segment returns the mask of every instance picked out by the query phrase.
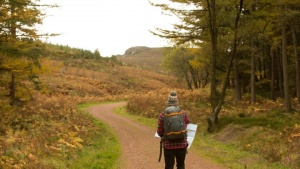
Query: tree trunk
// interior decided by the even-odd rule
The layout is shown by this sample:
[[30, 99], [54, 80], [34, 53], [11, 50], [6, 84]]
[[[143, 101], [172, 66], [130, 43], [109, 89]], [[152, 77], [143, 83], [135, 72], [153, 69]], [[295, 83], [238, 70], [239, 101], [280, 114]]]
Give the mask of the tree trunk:
[[11, 100], [10, 104], [13, 105], [14, 105], [15, 101], [15, 76], [13, 72], [11, 74], [11, 78], [10, 93]]
[[256, 101], [255, 86], [255, 78], [256, 80], [255, 75], [256, 77], [255, 72], [256, 64], [255, 62], [256, 58], [253, 50], [254, 50], [253, 40], [251, 38], [251, 104], [254, 104]]
[[193, 90], [192, 85], [192, 83], [189, 77], [188, 72], [185, 72], [185, 79], [187, 83], [188, 87], [189, 90]]
[[[233, 50], [229, 63], [226, 74], [226, 76], [222, 89], [219, 99], [217, 101], [217, 105], [214, 105], [212, 111], [212, 116], [211, 116], [207, 119], [208, 123], [208, 128], [207, 130], [212, 133], [215, 129], [218, 119], [219, 111], [220, 113], [225, 98], [226, 92], [229, 82], [231, 69], [233, 64], [233, 61], [236, 55], [236, 51], [238, 44], [237, 36], [238, 32], [238, 24], [243, 7], [243, 0], [240, 0], [240, 5], [237, 7], [239, 7], [235, 20], [234, 38], [233, 41]], [[215, 31], [212, 32], [215, 32], [215, 37], [212, 37], [213, 41], [215, 42], [213, 49], [215, 49], [216, 51], [213, 52], [215, 57], [214, 59], [216, 59], [217, 55], [217, 35], [216, 18], [216, 11], [215, 0], [211, 0], [212, 4], [211, 8], [212, 14], [215, 16], [211, 17], [213, 20], [212, 22], [214, 23], [211, 29]], [[214, 94], [216, 94], [216, 84], [214, 84], [215, 86], [214, 91], [215, 89]], [[213, 67], [215, 70], [216, 66], [216, 62]], [[215, 74], [211, 76], [216, 76], [216, 74]], [[216, 101], [213, 102], [216, 103]], [[208, 0], [206, 1], [209, 2]]]
[[274, 94], [275, 90], [275, 79], [276, 75], [275, 66], [275, 51], [271, 51], [271, 72], [270, 70], [271, 74], [271, 91], [270, 98], [273, 100], [275, 100], [275, 92]]
[[289, 90], [289, 86], [288, 69], [287, 52], [287, 39], [286, 26], [283, 20], [282, 25], [282, 56], [283, 70], [284, 86], [284, 90], [285, 104], [286, 112], [291, 112], [291, 104]]
[[267, 78], [271, 79], [272, 73], [271, 69], [272, 71], [272, 58], [271, 54], [272, 50], [271, 52], [271, 47], [272, 46], [268, 45], [267, 52], [267, 61], [266, 66], [267, 64], [266, 69], [267, 73], [266, 74], [266, 78]]
[[210, 75], [208, 71], [206, 69], [206, 73], [202, 76], [204, 77], [201, 77], [201, 88], [205, 88], [206, 86], [209, 82], [209, 77]]
[[234, 76], [235, 96], [235, 102], [239, 102], [242, 99], [241, 86], [238, 70], [238, 59], [235, 57], [233, 66]]
[[217, 88], [216, 71], [216, 67], [218, 54], [217, 47], [217, 34], [216, 15], [216, 0], [207, 0], [208, 5], [209, 9], [210, 23], [211, 44], [212, 48], [212, 71], [211, 90], [211, 96], [210, 100], [212, 108], [212, 110], [214, 110], [217, 104]]
[[278, 50], [276, 50], [277, 66], [277, 70], [276, 70], [278, 78], [277, 83], [278, 83], [277, 85], [279, 89], [279, 93], [280, 97], [284, 98], [282, 97], [284, 97], [283, 86], [283, 76], [282, 71], [283, 73], [282, 66], [282, 60], [281, 58], [283, 57], [280, 57], [280, 52], [279, 48], [275, 48]]
[[267, 79], [268, 78], [267, 73], [267, 65], [265, 64], [267, 64], [266, 60], [268, 60], [264, 58], [263, 61], [263, 70], [264, 74], [263, 75], [263, 79]]
[[199, 76], [197, 70], [193, 69], [192, 66], [189, 66], [189, 70], [191, 74], [192, 81], [194, 85], [194, 88], [197, 89], [199, 88], [199, 77], [198, 79]]
[[263, 79], [262, 70], [262, 64], [261, 57], [259, 57], [257, 58], [258, 62], [258, 65], [257, 65], [259, 73], [259, 81]]
[[291, 27], [293, 43], [293, 47], [295, 59], [296, 73], [296, 95], [298, 103], [299, 105], [300, 103], [300, 74], [299, 61], [297, 47], [297, 36], [296, 29], [294, 24], [292, 24]]
[[216, 121], [217, 123], [218, 118], [215, 114], [214, 111], [216, 107], [217, 103], [217, 89], [216, 70], [216, 63], [218, 55], [217, 46], [217, 34], [216, 15], [216, 0], [207, 0], [208, 11], [209, 15], [209, 28], [211, 41], [212, 53], [212, 65], [211, 84], [210, 101], [212, 109], [212, 116], [207, 119], [208, 121], [208, 131], [211, 132], [215, 129]]

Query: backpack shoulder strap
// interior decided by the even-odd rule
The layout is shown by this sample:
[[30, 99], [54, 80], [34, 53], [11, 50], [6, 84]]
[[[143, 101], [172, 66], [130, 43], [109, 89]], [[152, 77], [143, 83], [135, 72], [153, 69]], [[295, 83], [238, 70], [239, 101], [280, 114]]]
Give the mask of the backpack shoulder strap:
[[181, 112], [174, 112], [166, 114], [164, 115], [167, 116], [173, 116], [183, 114], [182, 110]]

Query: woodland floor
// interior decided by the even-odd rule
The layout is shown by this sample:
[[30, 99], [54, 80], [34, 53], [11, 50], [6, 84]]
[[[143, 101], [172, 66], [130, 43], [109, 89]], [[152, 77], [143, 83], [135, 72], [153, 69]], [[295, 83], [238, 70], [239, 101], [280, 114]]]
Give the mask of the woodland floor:
[[[120, 102], [118, 103], [114, 103], [94, 106], [89, 108], [88, 112], [98, 119], [106, 123], [112, 127], [115, 131], [121, 145], [122, 150], [122, 154], [120, 160], [120, 168], [125, 169], [143, 169], [156, 168], [154, 169], [164, 168], [164, 158], [162, 154], [161, 162], [158, 162], [159, 150], [159, 139], [154, 137], [156, 130], [152, 128], [150, 128], [132, 120], [117, 114], [113, 113], [113, 109], [117, 107], [122, 106], [126, 104], [125, 102]], [[223, 167], [217, 165], [203, 159], [193, 151], [193, 147], [190, 148], [192, 149], [188, 149], [188, 153], [186, 157], [186, 169], [222, 169]]]

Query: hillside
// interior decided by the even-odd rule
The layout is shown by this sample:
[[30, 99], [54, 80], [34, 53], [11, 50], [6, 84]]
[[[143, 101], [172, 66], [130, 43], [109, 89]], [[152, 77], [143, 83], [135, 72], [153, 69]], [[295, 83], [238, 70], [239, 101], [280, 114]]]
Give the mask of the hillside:
[[[296, 112], [289, 114], [284, 113], [284, 100], [280, 99], [273, 101], [259, 97], [255, 105], [249, 105], [249, 96], [244, 97], [240, 103], [235, 103], [233, 97], [233, 91], [229, 90], [221, 112], [217, 131], [212, 134], [207, 134], [206, 129], [207, 124], [206, 120], [211, 112], [209, 97], [209, 88], [200, 89], [192, 91], [186, 90], [185, 85], [177, 82], [176, 78], [157, 71], [151, 71], [161, 62], [163, 49], [159, 48], [131, 48], [126, 51], [124, 56], [116, 58], [108, 58], [98, 57], [89, 52], [65, 47], [50, 46], [45, 57], [40, 60], [41, 70], [35, 72], [32, 78], [24, 78], [22, 73], [16, 74], [17, 79], [16, 98], [17, 104], [11, 106], [9, 97], [10, 91], [9, 79], [12, 76], [8, 73], [1, 73], [1, 80], [0, 87], [1, 93], [0, 112], [2, 116], [0, 120], [0, 168], [62, 168], [77, 159], [82, 150], [93, 150], [95, 142], [107, 137], [103, 134], [90, 117], [78, 110], [77, 104], [126, 100], [128, 104], [125, 110], [133, 114], [156, 119], [158, 114], [165, 105], [167, 94], [173, 89], [178, 92], [180, 106], [188, 112], [191, 122], [199, 125], [199, 132], [194, 145], [195, 149], [200, 151], [206, 156], [225, 164], [230, 168], [236, 164], [238, 169], [242, 166], [259, 166], [256, 168], [277, 168], [282, 165], [294, 168], [299, 168], [299, 163], [300, 158], [299, 151], [300, 144], [299, 107], [294, 99], [292, 102]], [[124, 64], [122, 58], [135, 64]]]
[[174, 78], [160, 73], [151, 71], [138, 67], [130, 66], [126, 66], [118, 61], [114, 58], [104, 58], [87, 51], [61, 46], [48, 45], [47, 48], [47, 55], [40, 59], [40, 69], [34, 70], [33, 74], [28, 78], [21, 72], [15, 74], [16, 79], [15, 84], [16, 88], [15, 92], [14, 105], [11, 104], [10, 91], [10, 87], [11, 73], [1, 72], [0, 77], [0, 101], [0, 168], [63, 168], [59, 165], [68, 165], [65, 160], [71, 159], [76, 160], [82, 149], [94, 148], [93, 145], [102, 137], [106, 137], [98, 130], [104, 130], [102, 124], [100, 128], [96, 127], [92, 119], [77, 109], [78, 104], [108, 101], [125, 100], [132, 94], [144, 95], [151, 91], [163, 88], [172, 89], [177, 88], [181, 88], [183, 84], [178, 84]]
[[[125, 51], [125, 55], [120, 60], [120, 56], [111, 58], [93, 58], [95, 57], [87, 58], [85, 56], [86, 54], [79, 50], [79, 54], [75, 54], [77, 49], [68, 49], [60, 47], [50, 46], [49, 50], [54, 52], [52, 59], [60, 63], [61, 67], [56, 73], [52, 73], [50, 76], [46, 76], [45, 81], [51, 82], [51, 75], [58, 79], [58, 85], [67, 87], [70, 90], [69, 93], [75, 93], [79, 96], [92, 95], [103, 96], [124, 94], [133, 92], [146, 92], [161, 88], [161, 87], [172, 88], [183, 87], [184, 84], [178, 84], [173, 82], [177, 80], [173, 77], [153, 70], [158, 70], [152, 67], [160, 65], [162, 58], [162, 48], [149, 48], [145, 47], [141, 50], [138, 48], [130, 48]], [[52, 90], [59, 90], [65, 87], [59, 87]], [[131, 64], [125, 61], [131, 61], [137, 65]], [[55, 57], [56, 53], [60, 54], [59, 57]], [[144, 64], [145, 66], [140, 66], [137, 64]], [[146, 66], [150, 69], [145, 69]], [[83, 88], [85, 85], [86, 89]], [[60, 84], [65, 83], [67, 84]]]
[[154, 48], [139, 46], [141, 47], [132, 47], [126, 50], [124, 54], [117, 57], [119, 61], [120, 61], [127, 64], [128, 65], [132, 65], [145, 68], [145, 69], [163, 72], [165, 70], [161, 67], [161, 63], [163, 59], [163, 56], [164, 48]]

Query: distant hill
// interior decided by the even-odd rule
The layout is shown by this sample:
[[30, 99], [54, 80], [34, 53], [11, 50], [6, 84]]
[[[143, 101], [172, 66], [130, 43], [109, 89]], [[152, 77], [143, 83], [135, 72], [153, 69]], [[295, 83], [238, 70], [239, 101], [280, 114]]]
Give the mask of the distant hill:
[[161, 67], [161, 64], [163, 59], [163, 55], [164, 47], [151, 48], [149, 47], [142, 46], [138, 46], [136, 47], [132, 47], [127, 49], [124, 54], [117, 57], [119, 61], [120, 61], [128, 65], [132, 65], [145, 68], [145, 69], [152, 70], [162, 72], [165, 70]]

